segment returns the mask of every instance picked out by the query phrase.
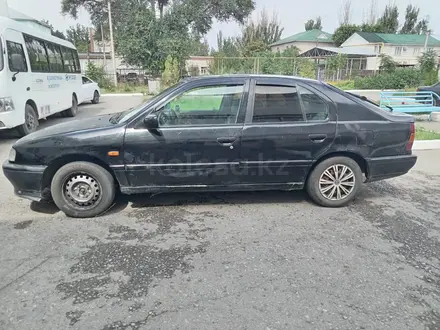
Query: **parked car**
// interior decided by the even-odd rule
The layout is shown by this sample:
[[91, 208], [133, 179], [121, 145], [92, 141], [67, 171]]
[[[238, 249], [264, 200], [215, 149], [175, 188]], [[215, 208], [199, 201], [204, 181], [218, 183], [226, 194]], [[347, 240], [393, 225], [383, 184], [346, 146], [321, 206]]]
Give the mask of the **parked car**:
[[71, 217], [89, 217], [99, 215], [111, 205], [118, 190], [124, 194], [188, 191], [292, 190], [305, 188], [312, 199], [321, 206], [338, 207], [348, 204], [356, 195], [363, 183], [394, 177], [407, 173], [415, 165], [417, 157], [411, 154], [415, 133], [413, 116], [388, 112], [365, 99], [345, 92], [323, 82], [292, 77], [253, 75], [197, 77], [186, 79], [137, 107], [115, 114], [104, 115], [56, 125], [34, 133], [17, 141], [12, 147], [9, 158], [3, 165], [4, 174], [14, 184], [16, 195], [33, 200], [39, 200], [51, 197], [61, 210]]
[[[436, 106], [440, 106], [440, 98], [438, 96], [440, 96], [440, 82], [437, 82], [437, 83], [430, 86], [421, 86], [417, 88], [417, 92], [433, 92], [437, 94], [438, 95], [436, 96], [434, 96], [435, 104]], [[431, 104], [433, 103], [432, 98], [431, 98], [430, 102]], [[427, 98], [428, 100], [428, 97]]]
[[86, 102], [91, 101], [91, 103], [95, 104], [99, 103], [100, 96], [101, 94], [100, 89], [97, 83], [89, 78], [85, 76], [82, 76], [82, 103]]

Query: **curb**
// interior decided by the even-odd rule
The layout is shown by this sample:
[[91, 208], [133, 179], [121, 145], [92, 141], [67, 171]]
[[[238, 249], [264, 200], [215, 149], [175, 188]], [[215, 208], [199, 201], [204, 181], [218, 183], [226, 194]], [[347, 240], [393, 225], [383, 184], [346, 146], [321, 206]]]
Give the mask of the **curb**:
[[440, 140], [416, 140], [414, 142], [412, 150], [427, 150], [440, 149]]
[[101, 94], [101, 97], [109, 97], [126, 96], [144, 96], [144, 94], [142, 93], [115, 93], [111, 94]]

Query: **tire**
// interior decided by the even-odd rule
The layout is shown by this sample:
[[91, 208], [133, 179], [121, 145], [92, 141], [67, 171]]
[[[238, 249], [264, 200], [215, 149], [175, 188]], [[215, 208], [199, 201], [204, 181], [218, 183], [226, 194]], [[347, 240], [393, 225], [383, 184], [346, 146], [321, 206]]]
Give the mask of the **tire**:
[[62, 112], [63, 116], [68, 117], [75, 117], [77, 113], [78, 109], [78, 103], [77, 99], [75, 95], [72, 95], [72, 104], [71, 108], [68, 109]]
[[20, 126], [17, 128], [20, 135], [20, 136], [24, 136], [29, 134], [35, 132], [39, 125], [38, 117], [36, 112], [34, 108], [30, 105], [26, 103], [25, 110], [25, 123]]
[[[67, 164], [60, 168], [55, 174], [52, 180], [51, 187], [51, 193], [53, 200], [59, 209], [68, 216], [76, 218], [87, 218], [96, 216], [107, 210], [111, 205], [115, 197], [116, 190], [114, 180], [111, 174], [105, 169], [98, 165], [88, 162], [82, 162], [81, 161]], [[79, 192], [82, 188], [83, 193]]]
[[94, 94], [93, 98], [91, 102], [93, 104], [98, 104], [99, 102], [100, 95], [99, 95], [98, 91], [95, 91]]
[[[327, 207], [341, 207], [346, 205], [352, 201], [355, 197], [362, 184], [363, 177], [361, 169], [355, 160], [347, 157], [335, 157], [324, 160], [314, 168], [310, 174], [306, 184], [306, 190], [313, 201], [322, 206]], [[342, 179], [338, 178], [335, 177], [336, 168], [339, 176], [344, 172]], [[336, 186], [332, 184], [336, 182]], [[321, 184], [321, 178], [323, 179]]]

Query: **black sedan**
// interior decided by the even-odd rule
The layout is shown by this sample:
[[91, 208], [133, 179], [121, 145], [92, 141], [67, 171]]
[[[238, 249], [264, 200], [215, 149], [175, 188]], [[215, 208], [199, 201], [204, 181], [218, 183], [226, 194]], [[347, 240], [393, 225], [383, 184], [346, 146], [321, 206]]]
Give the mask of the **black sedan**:
[[[430, 86], [422, 86], [417, 88], [417, 92], [433, 92], [437, 95], [440, 96], [440, 82], [437, 82], [437, 83]], [[440, 106], [440, 98], [435, 96], [434, 95], [435, 104], [436, 106]]]
[[44, 129], [18, 140], [13, 146], [9, 158], [3, 165], [3, 171], [14, 186], [17, 195], [31, 200], [52, 199], [61, 210], [71, 217], [89, 217], [99, 215], [111, 205], [118, 190], [124, 194], [194, 191], [289, 190], [305, 188], [313, 200], [322, 206], [333, 207], [344, 206], [354, 198], [363, 182], [392, 178], [406, 173], [417, 163], [412, 151], [415, 130], [413, 117], [385, 111], [367, 100], [344, 92], [323, 82], [292, 77], [246, 75], [189, 78], [179, 83], [139, 106], [119, 113], [69, 122]]

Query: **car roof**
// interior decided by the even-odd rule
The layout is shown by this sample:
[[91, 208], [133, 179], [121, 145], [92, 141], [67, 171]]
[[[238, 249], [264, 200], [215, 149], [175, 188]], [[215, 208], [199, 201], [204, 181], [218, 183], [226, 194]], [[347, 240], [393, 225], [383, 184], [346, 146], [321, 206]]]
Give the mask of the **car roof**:
[[263, 78], [284, 79], [289, 79], [298, 81], [311, 82], [317, 83], [319, 81], [312, 79], [311, 79], [295, 76], [280, 75], [258, 74], [228, 74], [226, 75], [211, 75], [197, 76], [187, 77], [183, 80], [185, 81], [206, 80], [224, 79], [229, 77], [230, 78]]

